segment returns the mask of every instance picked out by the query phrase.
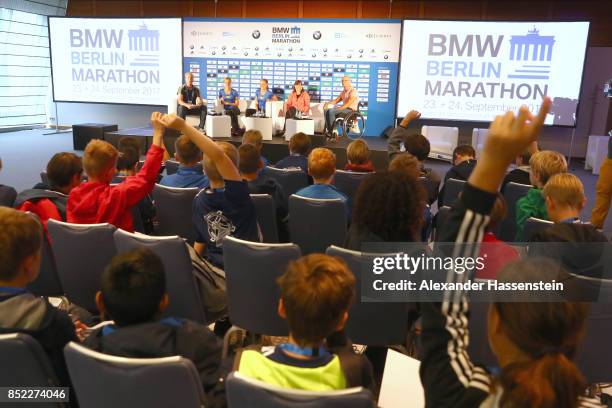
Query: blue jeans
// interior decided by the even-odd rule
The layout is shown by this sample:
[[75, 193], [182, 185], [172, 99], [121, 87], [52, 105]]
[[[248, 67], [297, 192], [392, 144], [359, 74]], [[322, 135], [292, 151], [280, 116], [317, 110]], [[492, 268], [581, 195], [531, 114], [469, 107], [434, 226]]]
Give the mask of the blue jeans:
[[353, 109], [344, 109], [330, 108], [325, 111], [325, 130], [328, 132], [332, 132], [335, 119], [340, 116], [344, 117], [353, 112]]

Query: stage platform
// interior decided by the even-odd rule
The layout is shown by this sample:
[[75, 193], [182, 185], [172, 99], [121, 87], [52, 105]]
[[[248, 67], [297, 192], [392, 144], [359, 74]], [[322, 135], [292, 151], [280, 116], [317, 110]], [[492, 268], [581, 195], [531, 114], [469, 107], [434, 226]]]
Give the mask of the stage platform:
[[[153, 128], [149, 127], [140, 127], [138, 128], [131, 128], [105, 133], [104, 139], [115, 146], [122, 137], [131, 136], [141, 140], [141, 146], [144, 153], [152, 143]], [[388, 164], [387, 145], [387, 140], [379, 137], [365, 137], [371, 152], [371, 159], [375, 167], [378, 171], [386, 169]], [[289, 154], [288, 149], [288, 142], [282, 137], [274, 137], [269, 141], [263, 141], [264, 145], [262, 151], [262, 155], [268, 159], [271, 163], [275, 163]], [[336, 154], [337, 160], [337, 168], [343, 168], [346, 163], [346, 148], [351, 140], [347, 139], [342, 139], [335, 143], [326, 143], [325, 138], [321, 135], [311, 135], [311, 147], [317, 147], [324, 146], [331, 149]], [[164, 140], [167, 148], [171, 155], [174, 154], [174, 144], [180, 133], [167, 128]], [[226, 141], [238, 146], [242, 143], [240, 137], [214, 139], [217, 141]]]

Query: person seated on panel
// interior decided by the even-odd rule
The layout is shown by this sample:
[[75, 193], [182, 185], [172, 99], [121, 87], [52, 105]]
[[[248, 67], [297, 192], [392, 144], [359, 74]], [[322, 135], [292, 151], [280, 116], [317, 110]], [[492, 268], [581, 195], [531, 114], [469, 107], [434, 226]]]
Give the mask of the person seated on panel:
[[269, 89], [268, 80], [263, 78], [260, 82], [260, 87], [256, 90], [255, 95], [255, 99], [257, 102], [256, 109], [247, 109], [246, 116], [251, 116], [257, 112], [265, 116], [266, 106], [266, 102], [271, 101], [277, 100], [276, 96], [274, 96], [272, 91]]
[[166, 271], [159, 256], [149, 249], [142, 248], [115, 255], [101, 276], [99, 289], [95, 296], [96, 305], [105, 320], [112, 320], [110, 324], [94, 329], [84, 341], [84, 345], [90, 349], [110, 355], [133, 358], [159, 358], [179, 355], [192, 361], [197, 369], [206, 397], [211, 398], [215, 393], [211, 392], [217, 383], [219, 377], [218, 372], [221, 361], [221, 342], [209, 328], [202, 324], [178, 317], [163, 317], [162, 314], [170, 302], [180, 302], [180, 299], [169, 299], [167, 291]]
[[280, 295], [277, 311], [279, 316], [287, 321], [289, 332], [288, 342], [266, 347], [259, 346], [241, 350], [235, 356], [234, 365], [241, 374], [270, 384], [285, 388], [318, 391], [326, 391], [357, 387], [373, 389], [375, 385], [371, 363], [364, 355], [355, 353], [351, 343], [344, 332], [344, 327], [348, 319], [349, 309], [355, 297], [355, 277], [342, 259], [321, 254], [312, 254], [290, 262], [284, 274], [277, 279]]
[[185, 84], [180, 89], [178, 99], [177, 115], [182, 118], [185, 119], [187, 115], [191, 115], [192, 114], [201, 116], [200, 117], [199, 129], [204, 129], [207, 115], [207, 107], [202, 100], [199, 88], [193, 85], [193, 73], [187, 72], [185, 75]]
[[[337, 131], [334, 127], [334, 124], [337, 117], [344, 117], [358, 109], [359, 99], [359, 95], [357, 89], [352, 87], [350, 76], [345, 75], [342, 80], [343, 91], [333, 100], [324, 104], [323, 108], [325, 111], [325, 134], [328, 136], [332, 136], [337, 137]], [[336, 107], [339, 102], [343, 102], [340, 106]]]
[[231, 132], [232, 136], [240, 136], [243, 132], [238, 122], [238, 116], [240, 115], [239, 102], [239, 93], [232, 86], [232, 80], [229, 76], [224, 79], [224, 86], [218, 93], [219, 102], [222, 104], [225, 114], [229, 115], [231, 119]]
[[370, 151], [367, 142], [362, 139], [358, 139], [351, 142], [347, 147], [346, 156], [347, 154], [347, 162], [343, 170], [358, 172], [374, 172], [375, 170], [374, 166], [370, 158]]
[[[295, 80], [292, 91], [284, 105], [282, 113], [284, 113], [286, 119], [291, 119], [295, 118], [298, 112], [304, 116], [310, 115], [310, 96], [306, 90], [305, 91], [301, 80]], [[286, 128], [286, 121], [285, 126], [283, 130]]]
[[197, 188], [201, 189], [209, 187], [209, 180], [203, 170], [203, 166], [201, 162], [203, 157], [202, 153], [198, 147], [185, 135], [181, 135], [175, 142], [175, 158], [179, 163], [179, 167], [176, 173], [164, 176], [159, 183], [164, 186], [182, 188]]
[[288, 145], [289, 155], [278, 161], [275, 165], [276, 168], [283, 169], [293, 169], [298, 168], [305, 173], [308, 173], [308, 153], [310, 149], [311, 142], [310, 137], [302, 132], [298, 132], [291, 137]]

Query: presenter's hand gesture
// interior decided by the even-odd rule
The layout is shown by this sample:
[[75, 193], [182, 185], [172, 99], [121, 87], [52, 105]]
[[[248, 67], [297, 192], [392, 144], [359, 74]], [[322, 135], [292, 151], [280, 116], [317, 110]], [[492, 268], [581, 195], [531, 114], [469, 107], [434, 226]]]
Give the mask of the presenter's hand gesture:
[[161, 121], [165, 127], [181, 131], [182, 130], [187, 126], [186, 121], [174, 114], [165, 114], [161, 119]]

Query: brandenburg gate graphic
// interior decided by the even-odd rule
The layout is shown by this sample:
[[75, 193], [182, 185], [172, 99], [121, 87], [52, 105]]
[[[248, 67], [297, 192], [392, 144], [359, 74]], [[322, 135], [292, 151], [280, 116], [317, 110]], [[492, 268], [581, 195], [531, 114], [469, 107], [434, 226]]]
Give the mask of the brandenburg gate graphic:
[[529, 60], [529, 55], [531, 50], [531, 61], [551, 61], [553, 46], [555, 42], [554, 36], [543, 36], [539, 35], [539, 31], [535, 27], [531, 30], [529, 30], [527, 35], [521, 36], [512, 36], [510, 41], [511, 45], [510, 56], [510, 60]]
[[149, 30], [144, 23], [138, 30], [129, 30], [128, 34], [129, 40], [129, 49], [133, 51], [159, 51], [159, 30]]

